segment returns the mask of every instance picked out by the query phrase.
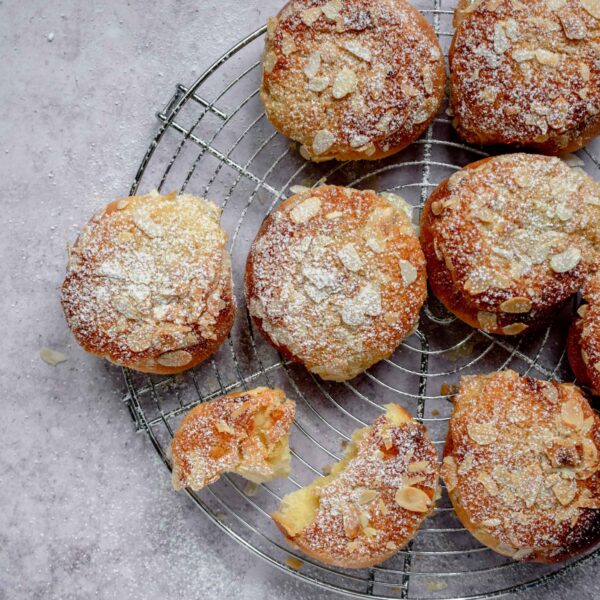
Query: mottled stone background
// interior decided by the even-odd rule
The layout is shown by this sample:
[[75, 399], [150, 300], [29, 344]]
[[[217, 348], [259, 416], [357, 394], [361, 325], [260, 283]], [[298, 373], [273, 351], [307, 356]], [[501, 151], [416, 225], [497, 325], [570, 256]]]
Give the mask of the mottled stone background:
[[[150, 1], [0, 0], [0, 178], [2, 186], [0, 253], [3, 263], [0, 298], [7, 321], [0, 336], [1, 421], [0, 426], [0, 599], [124, 598], [149, 600], [171, 598], [319, 598], [323, 594], [276, 571], [242, 549], [205, 520], [188, 498], [171, 491], [167, 472], [146, 437], [134, 433], [132, 421], [120, 398], [123, 392], [116, 370], [85, 354], [72, 342], [57, 299], [65, 264], [65, 247], [92, 213], [114, 197], [126, 194], [142, 157], [158, 125], [154, 115], [171, 96], [176, 82], [191, 83], [206, 66], [241, 37], [259, 27], [280, 3], [276, 0], [176, 0]], [[598, 563], [577, 569], [548, 589], [542, 587], [528, 593], [529, 598], [599, 598]], [[50, 346], [68, 354], [68, 361], [54, 368], [39, 359], [40, 347]]]

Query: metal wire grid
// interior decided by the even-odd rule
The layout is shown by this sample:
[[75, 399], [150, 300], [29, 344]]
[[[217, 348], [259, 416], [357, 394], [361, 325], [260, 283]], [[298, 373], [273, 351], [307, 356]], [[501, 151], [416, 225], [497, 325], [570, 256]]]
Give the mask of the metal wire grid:
[[[400, 193], [414, 208], [414, 221], [432, 188], [449, 174], [488, 153], [459, 143], [446, 116], [439, 116], [423, 138], [398, 155], [375, 163], [307, 163], [268, 125], [258, 98], [263, 27], [237, 44], [206, 71], [189, 90], [182, 84], [158, 117], [163, 123], [142, 162], [130, 192], [185, 190], [208, 197], [223, 207], [223, 225], [229, 232], [239, 316], [229, 339], [211, 360], [192, 371], [175, 377], [146, 376], [124, 370], [128, 406], [139, 430], [146, 432], [169, 469], [168, 446], [183, 414], [197, 404], [236, 389], [265, 385], [283, 387], [299, 404], [292, 439], [292, 475], [288, 480], [271, 482], [250, 493], [241, 478], [229, 475], [201, 493], [187, 492], [210, 519], [241, 544], [284, 571], [322, 587], [351, 595], [381, 598], [486, 598], [541, 584], [595, 555], [558, 567], [515, 563], [484, 548], [466, 532], [454, 515], [445, 491], [437, 509], [406, 548], [381, 567], [352, 571], [321, 565], [287, 547], [269, 518], [283, 495], [309, 482], [342, 455], [341, 447], [354, 429], [372, 421], [387, 402], [398, 402], [427, 425], [433, 440], [441, 451], [450, 411], [442, 384], [453, 385], [464, 374], [510, 368], [542, 378], [570, 378], [564, 355], [564, 335], [576, 303], [566, 308], [562, 317], [540, 335], [504, 340], [470, 328], [449, 315], [432, 297], [425, 306], [418, 330], [403, 343], [395, 354], [352, 381], [340, 384], [323, 382], [296, 365], [283, 360], [253, 329], [241, 291], [246, 255], [262, 221], [279, 201], [289, 196], [292, 185], [317, 185], [324, 182]], [[452, 1], [436, 0], [416, 4], [432, 23], [445, 49], [451, 36]], [[598, 173], [600, 162], [586, 149], [581, 154], [588, 170]]]

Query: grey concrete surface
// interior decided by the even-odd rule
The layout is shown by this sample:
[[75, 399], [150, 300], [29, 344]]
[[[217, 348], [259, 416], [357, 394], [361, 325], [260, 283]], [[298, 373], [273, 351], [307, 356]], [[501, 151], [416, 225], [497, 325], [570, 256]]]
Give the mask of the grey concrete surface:
[[[120, 401], [124, 389], [114, 369], [78, 349], [69, 334], [57, 299], [64, 270], [66, 245], [94, 211], [115, 197], [126, 194], [143, 155], [158, 126], [154, 113], [169, 99], [177, 82], [192, 82], [208, 64], [241, 37], [260, 26], [279, 4], [277, 0], [68, 1], [2, 0], [0, 6], [0, 174], [2, 201], [0, 248], [2, 263], [0, 300], [6, 321], [0, 335], [0, 376], [2, 412], [0, 423], [0, 599], [126, 598], [136, 600], [221, 597], [250, 600], [268, 597], [286, 599], [323, 597], [314, 587], [299, 583], [252, 556], [206, 521], [187, 497], [171, 492], [167, 473], [146, 437], [135, 433], [128, 412]], [[597, 562], [575, 570], [560, 581], [527, 593], [525, 597], [557, 599], [570, 595], [581, 600], [600, 597]], [[66, 353], [68, 361], [53, 368], [40, 360], [39, 349], [46, 345]]]

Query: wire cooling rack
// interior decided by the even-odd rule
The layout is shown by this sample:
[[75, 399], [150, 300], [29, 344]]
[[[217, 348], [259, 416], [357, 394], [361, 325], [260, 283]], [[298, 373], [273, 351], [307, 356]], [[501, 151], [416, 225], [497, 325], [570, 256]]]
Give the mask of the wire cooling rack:
[[[265, 118], [258, 94], [264, 27], [245, 38], [212, 65], [190, 88], [181, 85], [158, 118], [163, 123], [142, 162], [130, 192], [186, 190], [206, 197], [223, 206], [222, 222], [229, 236], [239, 314], [231, 335], [213, 358], [192, 371], [173, 377], [155, 377], [125, 371], [128, 404], [138, 429], [146, 432], [169, 469], [168, 444], [183, 415], [195, 405], [234, 390], [264, 385], [281, 387], [298, 402], [296, 423], [292, 432], [292, 477], [250, 489], [238, 476], [228, 476], [199, 493], [187, 492], [209, 518], [244, 547], [286, 572], [324, 588], [356, 596], [383, 598], [478, 598], [499, 596], [549, 580], [585, 558], [560, 567], [514, 563], [482, 546], [466, 532], [454, 515], [445, 490], [437, 508], [407, 547], [382, 566], [360, 570], [346, 570], [322, 565], [287, 547], [269, 516], [284, 494], [312, 481], [327, 466], [337, 461], [352, 431], [377, 417], [389, 401], [400, 404], [425, 423], [438, 449], [443, 447], [451, 407], [446, 400], [447, 388], [463, 375], [508, 368], [540, 378], [571, 379], [564, 353], [565, 333], [576, 303], [569, 305], [549, 329], [536, 335], [514, 338], [498, 338], [472, 329], [454, 318], [431, 297], [422, 313], [419, 328], [393, 355], [350, 382], [337, 384], [324, 382], [301, 367], [283, 360], [253, 329], [243, 298], [243, 273], [248, 249], [266, 215], [283, 199], [289, 196], [293, 185], [313, 186], [323, 182], [399, 193], [413, 206], [415, 223], [427, 195], [442, 180], [466, 164], [488, 155], [480, 149], [466, 146], [457, 139], [444, 112], [421, 139], [401, 153], [378, 162], [312, 164], [303, 160], [290, 142], [276, 134]], [[437, 0], [416, 3], [433, 25], [446, 51], [451, 40], [453, 2]], [[600, 164], [592, 152], [585, 150], [580, 153], [586, 169], [597, 178]]]

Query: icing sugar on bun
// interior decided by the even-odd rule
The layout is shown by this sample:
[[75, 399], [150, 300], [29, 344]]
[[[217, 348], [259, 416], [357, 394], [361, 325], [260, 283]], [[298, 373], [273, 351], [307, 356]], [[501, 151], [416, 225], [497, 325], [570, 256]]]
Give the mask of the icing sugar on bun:
[[230, 258], [225, 247], [227, 235], [220, 226], [220, 210], [214, 203], [189, 195], [152, 195], [131, 197], [112, 202], [86, 225], [70, 251], [67, 275], [62, 288], [62, 303], [68, 323], [79, 344], [87, 351], [105, 358], [116, 364], [143, 372], [163, 374], [176, 373], [195, 366], [215, 352], [230, 331], [235, 315]]
[[394, 205], [408, 207], [400, 197], [389, 195], [385, 198], [373, 192], [332, 186], [322, 186], [293, 196], [282, 203], [264, 222], [251, 248], [246, 268], [246, 297], [250, 313], [257, 328], [285, 357], [301, 363], [324, 379], [342, 381], [350, 379], [380, 360], [389, 356], [414, 327], [426, 297], [426, 281], [424, 257], [406, 212]]
[[261, 96], [268, 118], [278, 131], [300, 143], [302, 156], [315, 161], [336, 160], [374, 160], [396, 153], [418, 138], [438, 113], [445, 94], [446, 73], [443, 55], [432, 27], [418, 11], [404, 0], [291, 0], [276, 17], [269, 19], [263, 61]]
[[587, 277], [598, 267], [600, 235], [600, 186], [579, 169], [572, 169], [557, 158], [517, 153], [478, 161], [456, 173], [439, 185], [429, 198], [423, 210], [421, 224], [421, 242], [427, 261], [428, 278], [432, 291], [449, 310], [471, 326], [499, 335], [514, 335], [540, 325], [570, 296], [579, 290]]
[[370, 426], [356, 430], [342, 460], [333, 466], [330, 475], [319, 478], [307, 486], [285, 496], [278, 511], [271, 515], [288, 542], [323, 563], [349, 568], [363, 568], [379, 564], [395, 554], [410, 541], [423, 521], [434, 508], [437, 491], [439, 466], [435, 447], [427, 437], [425, 427], [417, 422], [401, 407], [391, 404], [386, 406], [386, 414], [380, 417]]
[[520, 376], [512, 370], [463, 378], [454, 406], [444, 453], [442, 474], [457, 516], [465, 527], [482, 543], [497, 552], [517, 560], [550, 563], [568, 559], [589, 549], [600, 542], [600, 420], [578, 388], [570, 384], [559, 384]]
[[600, 38], [600, 5], [597, 0], [461, 0], [455, 14], [456, 29], [449, 55], [451, 74], [451, 106], [457, 131], [467, 142], [479, 144], [511, 144], [530, 147], [549, 154], [561, 154], [579, 149], [600, 133], [600, 68], [598, 45]]

